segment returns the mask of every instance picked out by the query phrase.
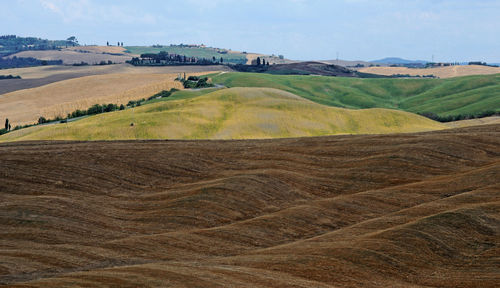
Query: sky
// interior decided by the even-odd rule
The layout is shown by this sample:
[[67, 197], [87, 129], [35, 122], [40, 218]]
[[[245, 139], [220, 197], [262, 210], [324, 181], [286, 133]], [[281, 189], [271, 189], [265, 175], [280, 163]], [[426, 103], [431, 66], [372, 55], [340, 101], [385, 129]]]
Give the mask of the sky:
[[482, 61], [500, 64], [500, 0], [244, 0], [118, 0], [0, 0], [3, 12], [0, 21], [0, 35], [34, 36], [46, 39], [65, 39], [73, 35], [83, 44], [105, 45], [107, 41], [111, 43], [122, 42], [126, 45], [181, 44], [204, 44], [208, 46], [243, 51], [282, 55], [289, 59], [302, 60], [331, 60], [337, 58], [348, 60], [373, 60], [388, 57], [399, 57], [416, 60], [431, 60], [447, 62]]

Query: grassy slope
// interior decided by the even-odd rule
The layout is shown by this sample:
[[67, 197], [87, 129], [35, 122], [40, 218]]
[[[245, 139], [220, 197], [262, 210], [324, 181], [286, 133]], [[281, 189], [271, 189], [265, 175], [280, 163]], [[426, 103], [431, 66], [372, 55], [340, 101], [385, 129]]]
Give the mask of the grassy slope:
[[290, 76], [248, 73], [226, 73], [213, 76], [213, 81], [229, 87], [267, 87], [281, 89], [325, 105], [349, 108], [370, 108], [377, 107], [395, 109], [400, 109], [412, 112], [432, 112], [442, 116], [472, 113], [478, 113], [488, 110], [500, 111], [500, 74], [464, 77], [448, 79], [366, 79], [338, 78], [315, 76]]
[[235, 53], [221, 54], [217, 53], [218, 49], [210, 48], [193, 47], [193, 48], [173, 46], [165, 46], [160, 48], [148, 46], [128, 46], [124, 48], [126, 48], [128, 53], [135, 54], [154, 53], [158, 53], [162, 51], [165, 51], [169, 53], [173, 53], [190, 57], [198, 57], [210, 59], [215, 56], [218, 59], [223, 58], [225, 62], [236, 63], [241, 63], [243, 64], [247, 62], [246, 55], [241, 53]]
[[0, 141], [45, 139], [50, 140], [81, 140], [150, 139], [240, 139], [315, 136], [349, 133], [361, 134], [427, 131], [445, 128], [445, 126], [420, 116], [405, 112], [385, 109], [352, 110], [330, 107], [318, 104], [281, 90], [262, 88], [235, 88], [225, 89], [194, 98], [156, 103], [127, 110], [99, 115], [71, 123], [24, 129], [1, 136]]

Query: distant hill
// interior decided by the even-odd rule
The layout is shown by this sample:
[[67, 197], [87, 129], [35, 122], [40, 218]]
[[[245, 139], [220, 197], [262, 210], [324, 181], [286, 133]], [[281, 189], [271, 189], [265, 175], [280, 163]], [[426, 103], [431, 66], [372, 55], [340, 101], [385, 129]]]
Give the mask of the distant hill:
[[76, 38], [70, 41], [68, 40], [50, 40], [33, 37], [21, 37], [14, 35], [2, 35], [0, 38], [0, 57], [8, 55], [22, 51], [31, 50], [53, 50], [62, 47], [73, 46], [77, 46]]
[[359, 69], [360, 72], [382, 75], [388, 76], [395, 75], [404, 75], [417, 76], [432, 75], [439, 78], [448, 78], [465, 76], [476, 75], [484, 75], [495, 74], [500, 73], [500, 68], [482, 65], [453, 65], [455, 66], [450, 66], [426, 68], [418, 68], [396, 67], [367, 67]]
[[342, 66], [327, 64], [319, 62], [298, 62], [296, 63], [269, 65], [262, 65], [258, 66], [254, 65], [251, 66], [247, 65], [239, 65], [231, 66], [232, 69], [241, 72], [264, 73], [279, 75], [318, 75], [327, 76], [350, 77], [360, 77], [359, 73]]
[[389, 57], [383, 59], [371, 61], [371, 62], [375, 63], [384, 64], [424, 64], [428, 63], [428, 61], [420, 60], [410, 60], [394, 57]]
[[184, 45], [165, 45], [143, 46], [126, 46], [126, 52], [133, 54], [139, 55], [141, 54], [152, 53], [156, 54], [164, 51], [171, 54], [175, 54], [182, 55], [188, 57], [192, 57], [212, 59], [213, 58], [217, 59], [223, 58], [223, 63], [242, 64], [247, 63], [247, 57], [245, 53], [234, 51], [227, 49], [208, 47], [201, 45]]
[[346, 67], [354, 67], [358, 65], [362, 65], [366, 67], [370, 67], [368, 66], [373, 65], [379, 64], [381, 63], [374, 63], [366, 61], [358, 60], [344, 60], [338, 59], [340, 60], [321, 60], [317, 62], [319, 62], [327, 64], [331, 64]]

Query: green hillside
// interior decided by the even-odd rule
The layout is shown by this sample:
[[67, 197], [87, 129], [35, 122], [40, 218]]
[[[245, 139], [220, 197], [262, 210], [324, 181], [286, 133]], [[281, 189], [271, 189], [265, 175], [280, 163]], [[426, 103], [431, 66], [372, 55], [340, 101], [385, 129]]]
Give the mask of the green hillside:
[[194, 57], [212, 59], [213, 56], [217, 59], [223, 58], [225, 63], [240, 64], [245, 64], [247, 61], [246, 55], [242, 53], [233, 53], [229, 52], [225, 54], [218, 53], [220, 52], [227, 51], [224, 49], [213, 48], [207, 47], [191, 47], [176, 45], [167, 45], [165, 46], [125, 46], [127, 52], [134, 54], [139, 54], [152, 53], [156, 54], [162, 51], [175, 54], [184, 55], [188, 57]]
[[500, 111], [500, 74], [462, 77], [446, 79], [367, 79], [315, 76], [298, 76], [245, 73], [224, 73], [211, 76], [214, 83], [222, 84], [228, 87], [266, 87], [284, 90], [325, 105], [355, 109], [380, 107], [381, 108], [399, 109], [416, 113], [431, 112], [441, 116], [465, 114], [476, 114], [488, 111]]
[[69, 123], [32, 127], [11, 132], [0, 137], [0, 141], [35, 140], [107, 140], [130, 139], [245, 139], [314, 136], [340, 134], [366, 134], [426, 131], [446, 128], [442, 124], [408, 112], [384, 109], [351, 110], [322, 105], [281, 90], [265, 88], [232, 88], [220, 90], [192, 98], [189, 94], [175, 96], [185, 99], [158, 102], [126, 110], [102, 114]]

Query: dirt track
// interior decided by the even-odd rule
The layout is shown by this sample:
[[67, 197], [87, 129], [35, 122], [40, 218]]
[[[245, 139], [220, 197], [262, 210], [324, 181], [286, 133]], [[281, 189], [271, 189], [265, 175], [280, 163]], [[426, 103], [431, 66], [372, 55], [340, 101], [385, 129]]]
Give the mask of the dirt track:
[[0, 282], [7, 286], [38, 287], [78, 286], [91, 287], [166, 287], [387, 287], [495, 287], [500, 279], [500, 125], [487, 125], [428, 133], [375, 136], [343, 136], [255, 141], [144, 141], [100, 142], [41, 142], [0, 144]]

